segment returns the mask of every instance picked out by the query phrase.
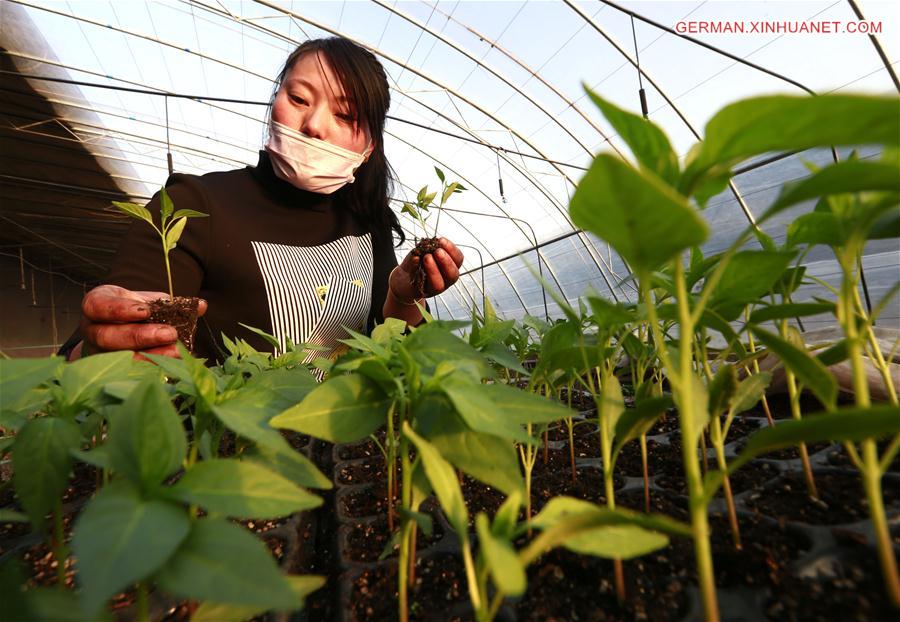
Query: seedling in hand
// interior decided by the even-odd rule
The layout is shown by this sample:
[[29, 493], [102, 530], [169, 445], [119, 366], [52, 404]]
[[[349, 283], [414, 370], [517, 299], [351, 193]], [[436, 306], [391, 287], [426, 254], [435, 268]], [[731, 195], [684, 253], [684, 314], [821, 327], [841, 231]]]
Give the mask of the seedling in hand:
[[425, 288], [426, 276], [424, 266], [425, 255], [435, 252], [440, 247], [435, 224], [434, 237], [428, 237], [428, 231], [425, 212], [434, 207], [441, 209], [452, 194], [461, 192], [467, 189], [457, 182], [446, 183], [444, 174], [439, 168], [435, 167], [435, 171], [442, 185], [440, 202], [436, 207], [433, 202], [438, 192], [428, 193], [428, 186], [422, 187], [418, 193], [415, 204], [405, 201], [401, 213], [411, 214], [419, 223], [426, 237], [418, 240], [411, 253], [420, 259], [413, 274], [412, 282], [418, 299], [425, 296]]
[[150, 313], [149, 322], [159, 322], [169, 324], [178, 330], [179, 339], [192, 351], [193, 337], [196, 323], [199, 298], [175, 298], [170, 263], [169, 254], [176, 246], [184, 230], [189, 218], [209, 216], [204, 213], [189, 209], [174, 210], [174, 205], [165, 188], [160, 190], [160, 226], [157, 227], [149, 210], [137, 204], [113, 201], [113, 205], [121, 211], [136, 219], [141, 220], [149, 224], [159, 236], [162, 243], [168, 286], [169, 300], [159, 299], [150, 303]]

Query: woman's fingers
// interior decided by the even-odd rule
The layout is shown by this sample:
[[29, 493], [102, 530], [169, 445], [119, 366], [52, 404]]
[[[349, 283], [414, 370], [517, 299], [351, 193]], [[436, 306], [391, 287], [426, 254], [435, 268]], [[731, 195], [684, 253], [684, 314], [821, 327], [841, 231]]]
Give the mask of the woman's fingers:
[[134, 360], [141, 360], [151, 362], [147, 357], [143, 356], [143, 354], [148, 354], [166, 356], [174, 358], [180, 358], [180, 355], [175, 344], [167, 346], [149, 349], [142, 352], [135, 352], [133, 356]]
[[158, 347], [173, 346], [178, 337], [176, 328], [162, 324], [146, 324], [130, 323], [120, 324], [86, 323], [82, 328], [84, 338], [96, 349], [103, 351], [136, 350], [151, 350]]
[[447, 252], [457, 267], [461, 267], [465, 256], [453, 242], [445, 238], [439, 238], [440, 248]]
[[[428, 286], [426, 288], [428, 295], [435, 295], [443, 292], [446, 288], [444, 276], [433, 254], [429, 254], [424, 257], [424, 266], [426, 274]], [[441, 252], [438, 249], [435, 254]]]
[[453, 285], [459, 278], [459, 269], [458, 265], [446, 249], [440, 248], [433, 253], [433, 257], [440, 270], [444, 282], [446, 287]]

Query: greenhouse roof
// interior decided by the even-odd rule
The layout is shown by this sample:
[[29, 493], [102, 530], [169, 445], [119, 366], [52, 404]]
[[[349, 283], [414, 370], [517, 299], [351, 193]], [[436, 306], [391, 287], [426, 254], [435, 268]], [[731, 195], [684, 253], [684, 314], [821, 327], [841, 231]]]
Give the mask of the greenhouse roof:
[[[641, 113], [640, 88], [646, 91], [647, 116], [665, 130], [680, 158], [686, 155], [712, 114], [731, 101], [765, 93], [895, 92], [900, 89], [891, 67], [900, 56], [900, 5], [896, 2], [569, 2], [383, 1], [283, 2], [255, 1], [63, 2], [7, 0], [0, 4], [4, 128], [0, 188], [4, 254], [16, 253], [88, 285], [101, 279], [126, 220], [110, 207], [110, 200], [146, 201], [167, 179], [170, 152], [174, 171], [199, 174], [254, 164], [261, 148], [272, 81], [288, 53], [305, 39], [341, 34], [372, 50], [386, 67], [392, 91], [385, 151], [398, 177], [396, 211], [425, 185], [436, 185], [435, 166], [469, 189], [428, 221], [465, 251], [467, 274], [434, 305], [439, 316], [463, 317], [486, 293], [503, 316], [558, 314], [533, 271], [572, 302], [590, 288], [613, 299], [634, 300], [626, 266], [606, 244], [574, 228], [566, 210], [573, 190], [596, 153], [609, 149], [630, 158], [627, 148], [586, 95], [585, 86], [620, 106]], [[831, 152], [782, 154], [744, 165], [731, 188], [712, 199], [704, 215], [714, 230], [704, 250], [721, 250], [774, 200], [781, 183], [807, 175], [806, 162], [825, 163]], [[900, 250], [888, 243], [871, 243], [863, 261], [874, 300], [895, 282]], [[810, 273], [827, 281], [838, 274], [833, 260], [823, 252], [806, 257]], [[785, 238], [784, 223], [812, 207], [808, 203], [766, 223], [765, 230], [777, 240]], [[845, 27], [862, 19], [875, 27], [880, 50], [870, 36]], [[421, 229], [404, 215], [408, 239], [401, 256]], [[885, 317], [900, 318], [895, 308]]]

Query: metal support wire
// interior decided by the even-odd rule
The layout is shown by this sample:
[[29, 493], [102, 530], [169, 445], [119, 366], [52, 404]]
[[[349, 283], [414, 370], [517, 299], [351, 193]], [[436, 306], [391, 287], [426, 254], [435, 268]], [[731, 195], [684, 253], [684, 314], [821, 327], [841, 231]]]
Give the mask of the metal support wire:
[[636, 33], [634, 21], [634, 17], [632, 14], [631, 19], [631, 23], [634, 47], [635, 51], [635, 57], [637, 65], [637, 71], [639, 86], [639, 97], [641, 106], [642, 114], [645, 119], [649, 119], [649, 114], [645, 90], [642, 83], [642, 77], [640, 69], [639, 51], [636, 37]]
[[165, 105], [166, 133], [167, 159], [168, 171], [170, 176], [174, 173], [169, 131], [170, 131], [168, 100], [168, 96], [164, 97]]
[[482, 267], [481, 270], [481, 279], [482, 307], [482, 311], [483, 315], [486, 314], [487, 298], [486, 294], [484, 270], [483, 268], [484, 264], [482, 253], [477, 247], [461, 244], [456, 244], [456, 246], [474, 250], [478, 254], [480, 263]]

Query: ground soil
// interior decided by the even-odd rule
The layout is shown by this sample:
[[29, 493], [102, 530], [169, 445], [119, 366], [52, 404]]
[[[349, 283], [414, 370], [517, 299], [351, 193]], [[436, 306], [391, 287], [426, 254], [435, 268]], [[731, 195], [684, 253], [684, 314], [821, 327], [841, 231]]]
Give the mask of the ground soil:
[[[435, 615], [447, 611], [452, 605], [468, 601], [468, 592], [463, 565], [459, 557], [452, 554], [435, 554], [419, 557], [416, 561], [416, 573], [415, 582], [409, 593], [409, 611], [411, 620], [433, 620]], [[387, 564], [363, 571], [353, 582], [351, 593], [346, 602], [350, 621], [383, 621], [398, 619], [397, 598], [397, 564]]]
[[837, 620], [851, 622], [885, 622], [896, 619], [896, 610], [892, 609], [884, 591], [880, 569], [875, 551], [861, 545], [855, 545], [830, 565], [833, 576], [813, 578], [785, 577], [766, 604], [764, 610], [770, 620], [781, 622], [829, 622]]
[[[736, 495], [747, 490], [761, 488], [768, 482], [779, 476], [780, 471], [774, 464], [763, 462], [751, 462], [738, 470], [729, 477], [732, 493]], [[654, 478], [655, 485], [678, 494], [687, 495], [687, 486], [683, 476], [675, 476], [664, 474]], [[718, 496], [724, 496], [720, 489]]]
[[147, 323], [160, 323], [169, 325], [177, 329], [179, 339], [189, 351], [193, 352], [193, 341], [197, 323], [199, 299], [194, 297], [189, 298], [176, 296], [173, 300], [166, 298], [160, 298], [149, 303], [150, 314]]
[[[836, 525], [868, 520], [869, 513], [859, 476], [855, 473], [829, 473], [815, 472], [814, 476], [820, 499], [815, 501], [807, 494], [805, 482], [801, 473], [791, 473], [774, 482], [758, 493], [751, 493], [744, 502], [750, 509], [779, 519], [817, 525]], [[884, 503], [888, 509], [900, 505], [900, 485], [896, 480], [884, 478], [882, 484]]]
[[[377, 562], [391, 538], [391, 534], [388, 530], [386, 517], [380, 517], [374, 521], [357, 521], [349, 523], [346, 539], [346, 547], [343, 551], [346, 560], [357, 562]], [[417, 529], [416, 544], [416, 549], [421, 550], [437, 542], [444, 534], [440, 521], [432, 513], [432, 535], [427, 537], [421, 529]], [[399, 550], [399, 542], [393, 548], [389, 557], [396, 557]]]
[[352, 518], [360, 518], [385, 514], [387, 510], [387, 489], [386, 482], [381, 482], [373, 486], [366, 487], [343, 496], [339, 501], [345, 516]]

